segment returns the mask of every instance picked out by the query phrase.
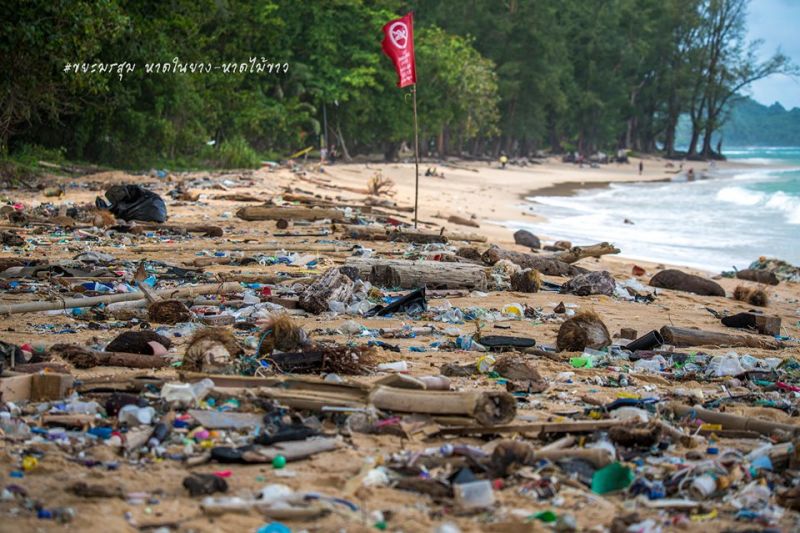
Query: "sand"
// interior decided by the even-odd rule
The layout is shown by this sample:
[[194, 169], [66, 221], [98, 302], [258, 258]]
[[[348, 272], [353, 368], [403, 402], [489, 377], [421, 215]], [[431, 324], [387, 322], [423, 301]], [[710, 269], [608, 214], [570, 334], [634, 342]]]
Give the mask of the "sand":
[[[5, 459], [0, 466], [5, 485], [16, 482], [47, 507], [71, 506], [78, 515], [68, 527], [11, 512], [15, 503], [0, 502], [1, 530], [74, 530], [133, 531], [136, 524], [174, 524], [179, 531], [252, 531], [267, 521], [255, 513], [208, 518], [199, 510], [198, 499], [191, 499], [180, 485], [187, 469], [171, 460], [132, 464], [121, 458], [118, 471], [83, 467], [66, 459], [78, 450], [62, 450], [53, 442], [35, 445], [46, 453], [41, 465], [21, 479], [9, 479], [9, 472], [18, 467], [20, 447], [7, 441], [2, 444]], [[645, 174], [638, 176], [638, 162], [583, 169], [551, 160], [539, 165], [501, 170], [494, 164], [459, 164], [459, 168], [437, 165], [446, 178], [421, 177], [420, 220], [454, 229], [481, 232], [490, 242], [520, 251], [526, 250], [513, 244], [512, 230], [493, 221], [526, 220], [537, 214], [521, 199], [536, 189], [562, 187], [560, 193], [580, 184], [663, 179], [675, 171], [659, 159], [645, 159]], [[363, 513], [337, 514], [309, 523], [287, 521], [294, 530], [327, 531], [365, 531], [373, 529], [369, 512], [384, 511], [391, 531], [428, 531], [445, 522], [454, 522], [464, 531], [522, 531], [539, 527], [524, 525], [520, 517], [547, 509], [576, 516], [580, 530], [610, 523], [614, 516], [628, 513], [630, 503], [617, 496], [596, 496], [585, 490], [562, 489], [563, 501], [559, 507], [519, 493], [519, 485], [498, 492], [494, 517], [484, 513], [463, 516], [423, 495], [386, 488], [360, 488], [347, 498], [360, 506]], [[719, 331], [726, 330], [707, 308], [734, 313], [751, 307], [728, 298], [700, 296], [663, 290], [652, 304], [633, 303], [602, 296], [581, 297], [548, 293], [495, 292], [483, 297], [446, 298], [453, 306], [498, 309], [509, 303], [525, 304], [549, 312], [560, 302], [599, 313], [613, 335], [623, 327], [633, 327], [641, 334], [668, 324]], [[68, 259], [85, 249], [104, 251], [119, 258], [161, 260], [176, 264], [192, 260], [202, 251], [235, 250], [243, 242], [274, 242], [275, 222], [245, 222], [232, 216], [243, 203], [201, 198], [200, 203], [168, 201], [171, 223], [212, 223], [224, 227], [226, 236], [216, 239], [194, 237], [186, 242], [160, 243], [164, 251], [145, 254], [132, 250], [136, 245], [159, 244], [158, 238], [134, 237], [129, 246], [107, 247], [67, 236], [40, 235], [42, 242], [20, 253], [4, 251], [3, 256], [21, 255], [29, 258]], [[269, 483], [284, 483], [294, 488], [339, 496], [345, 483], [359, 474], [366, 463], [397, 451], [438, 446], [445, 440], [417, 441], [391, 436], [355, 434], [339, 450], [288, 466], [294, 477], [280, 477], [270, 466], [206, 465], [194, 469], [201, 472], [231, 471], [229, 495], [244, 495]], [[347, 203], [362, 199], [364, 195], [342, 189], [362, 189], [377, 171], [395, 181], [398, 205], [413, 205], [413, 164], [367, 165], [336, 164], [321, 171], [308, 165], [302, 177], [286, 169], [257, 171], [251, 175], [255, 185], [230, 186], [228, 191], [197, 189], [204, 195], [246, 193], [268, 199], [288, 186]], [[567, 363], [539, 358], [535, 363], [550, 387], [520, 408], [519, 415], [542, 421], [582, 412], [581, 395], [611, 402], [622, 390], [602, 386], [603, 379], [618, 375], [611, 369], [572, 369]], [[40, 313], [0, 318], [0, 339], [15, 343], [91, 342], [94, 337], [106, 342], [123, 330], [83, 328], [74, 333], [52, 333], [43, 328], [76, 325], [73, 317]], [[443, 362], [473, 363], [479, 355], [473, 352], [409, 352], [408, 346], [426, 346], [431, 339], [400, 339], [402, 353], [380, 352], [382, 361], [406, 360], [412, 375], [436, 374]], [[672, 383], [657, 375], [636, 375], [626, 393], [669, 395], [677, 386], [705, 399], [749, 392], [717, 381]], [[800, 337], [800, 286], [784, 283], [767, 289], [771, 299], [769, 312], [783, 319], [785, 336]], [[125, 491], [153, 493], [152, 503], [134, 504], [119, 499], [87, 500], [65, 493], [62, 487], [76, 479], [123, 487]], [[554, 344], [558, 323], [511, 320], [499, 324], [510, 329], [491, 328], [493, 333], [534, 337], [538, 344]], [[82, 179], [88, 183], [149, 182], [164, 196], [184, 175], [164, 179], [107, 172]], [[630, 280], [633, 261], [625, 260], [623, 248], [621, 256], [582, 260], [578, 264], [592, 270], [608, 269], [618, 281]], [[214, 267], [207, 271], [261, 273], [304, 270], [299, 267]], [[352, 317], [327, 318], [311, 316], [298, 319], [308, 331], [337, 325]], [[67, 188], [59, 202], [92, 202], [97, 191]], [[499, 387], [487, 377], [453, 379], [458, 389]], [[45, 292], [40, 295], [2, 293], [0, 304], [53, 297]], [[476, 218], [480, 229], [455, 226], [441, 219], [451, 215]], [[355, 320], [369, 327], [398, 326], [405, 322], [404, 318]], [[39, 194], [12, 191], [5, 194], [28, 205], [46, 200]], [[77, 377], [135, 373], [121, 369], [108, 368], [74, 372]], [[796, 347], [777, 351], [746, 350], [755, 357], [798, 355]], [[754, 448], [755, 441], [724, 439], [719, 447]], [[635, 261], [648, 272], [639, 279], [646, 284], [658, 265]], [[718, 279], [729, 295], [737, 284], [756, 285], [729, 279]], [[378, 250], [401, 250], [401, 244], [363, 243]], [[85, 455], [107, 458], [107, 447], [88, 448]], [[710, 523], [720, 528], [734, 524], [729, 513]], [[556, 380], [564, 371], [576, 372], [572, 384]], [[347, 254], [331, 254], [323, 264], [339, 264]], [[313, 242], [316, 238], [279, 239], [288, 243]], [[175, 377], [173, 370], [162, 370], [151, 374], [163, 377]], [[465, 334], [474, 332], [474, 324], [457, 325]], [[782, 524], [788, 528], [796, 516], [788, 512]], [[482, 446], [479, 439], [461, 439], [457, 441]], [[430, 306], [444, 306], [444, 299], [431, 299]], [[709, 349], [708, 353], [725, 353], [727, 349]], [[699, 522], [689, 529], [708, 527]], [[656, 512], [639, 512], [656, 518]]]

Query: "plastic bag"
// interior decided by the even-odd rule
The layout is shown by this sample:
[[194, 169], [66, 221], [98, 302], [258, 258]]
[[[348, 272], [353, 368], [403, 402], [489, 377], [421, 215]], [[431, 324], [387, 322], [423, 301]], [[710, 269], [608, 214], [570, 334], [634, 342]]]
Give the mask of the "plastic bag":
[[107, 209], [116, 217], [127, 221], [132, 220], [162, 223], [167, 220], [167, 210], [163, 199], [157, 194], [136, 185], [117, 185], [109, 188], [104, 195], [110, 201], [110, 205], [97, 196], [95, 203], [99, 209]]

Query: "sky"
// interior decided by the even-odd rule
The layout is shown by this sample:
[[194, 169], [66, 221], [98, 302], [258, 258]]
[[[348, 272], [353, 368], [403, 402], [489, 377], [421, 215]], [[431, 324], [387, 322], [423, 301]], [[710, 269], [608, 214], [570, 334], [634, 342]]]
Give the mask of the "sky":
[[[748, 35], [750, 40], [759, 39], [764, 41], [760, 50], [762, 59], [768, 57], [778, 48], [796, 64], [800, 66], [800, 0], [751, 0], [748, 17]], [[800, 77], [793, 78], [783, 75], [774, 75], [752, 84], [750, 88], [751, 97], [764, 104], [771, 105], [778, 100], [785, 108], [800, 107]]]

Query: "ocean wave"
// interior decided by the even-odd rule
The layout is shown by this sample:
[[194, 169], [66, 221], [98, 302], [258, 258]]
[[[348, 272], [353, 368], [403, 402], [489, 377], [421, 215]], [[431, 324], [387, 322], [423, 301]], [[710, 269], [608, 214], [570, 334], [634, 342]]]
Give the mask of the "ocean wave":
[[778, 191], [771, 194], [751, 190], [736, 186], [731, 186], [719, 190], [716, 195], [716, 200], [741, 206], [752, 207], [756, 206], [782, 212], [786, 215], [786, 219], [789, 224], [800, 224], [800, 197], [789, 195], [782, 191]]
[[753, 206], [763, 201], [765, 195], [762, 193], [735, 186], [725, 187], [719, 190], [716, 195], [716, 199], [725, 202], [743, 206]]

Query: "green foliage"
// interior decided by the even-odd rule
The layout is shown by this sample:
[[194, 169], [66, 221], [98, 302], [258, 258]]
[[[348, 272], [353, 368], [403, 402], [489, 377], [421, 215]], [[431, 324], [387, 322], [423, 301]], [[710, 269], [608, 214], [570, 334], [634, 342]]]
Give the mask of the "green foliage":
[[[411, 146], [414, 137], [410, 91], [396, 89], [393, 68], [380, 49], [382, 24], [412, 8], [415, 12], [420, 144], [427, 151], [448, 154], [496, 155], [500, 151], [524, 155], [541, 148], [574, 149], [586, 153], [623, 147], [651, 152], [659, 144], [672, 149], [679, 115], [689, 112], [696, 138], [725, 124], [724, 104], [750, 80], [787, 68], [785, 58], [776, 56], [760, 64], [742, 38], [741, 11], [747, 0], [472, 0], [461, 2], [438, 0], [334, 0], [316, 3], [287, 0], [208, 0], [163, 2], [155, 0], [9, 0], [0, 27], [0, 154], [32, 144], [65, 149], [67, 157], [128, 167], [220, 165], [254, 166], [265, 157], [276, 158], [325, 141], [345, 155], [381, 152], [393, 159], [402, 145]], [[116, 64], [123, 61], [136, 65], [133, 72], [67, 72], [66, 65]], [[220, 66], [230, 63], [261, 69], [225, 73]], [[720, 20], [731, 22], [731, 34], [721, 35], [713, 30]], [[202, 74], [189, 66], [201, 63], [217, 67]], [[266, 64], [282, 66], [272, 73], [263, 69]], [[158, 64], [157, 71], [146, 72], [146, 65]]]
[[[778, 102], [768, 107], [748, 98], [734, 100], [727, 110], [728, 119], [712, 139], [712, 145], [716, 146], [717, 141], [723, 140], [725, 146], [800, 146], [800, 108], [786, 110]], [[688, 116], [682, 118], [677, 139], [677, 145], [687, 148], [691, 135], [691, 124]]]
[[214, 165], [224, 168], [257, 168], [260, 164], [260, 158], [243, 137], [237, 136], [232, 139], [224, 141], [214, 155]]

